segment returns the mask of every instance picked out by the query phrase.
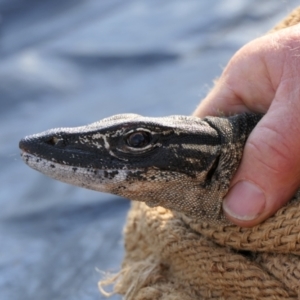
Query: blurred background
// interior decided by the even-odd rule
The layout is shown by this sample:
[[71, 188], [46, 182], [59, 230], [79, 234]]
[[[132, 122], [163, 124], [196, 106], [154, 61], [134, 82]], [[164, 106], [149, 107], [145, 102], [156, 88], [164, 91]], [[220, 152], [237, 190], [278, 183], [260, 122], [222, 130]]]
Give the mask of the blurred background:
[[[97, 290], [97, 283], [105, 271], [118, 272], [123, 257], [122, 231], [130, 201], [110, 195], [89, 191], [57, 182], [27, 167], [19, 157], [18, 140], [26, 135], [57, 127], [84, 125], [114, 114], [128, 112], [151, 116], [162, 116], [174, 114], [190, 115], [212, 85], [212, 80], [218, 76], [230, 58], [242, 45], [266, 32], [298, 5], [299, 1], [236, 0], [210, 1], [188, 0], [98, 0], [0, 0], [0, 218], [0, 300], [65, 299], [104, 299]], [[114, 295], [113, 300], [122, 298]]]

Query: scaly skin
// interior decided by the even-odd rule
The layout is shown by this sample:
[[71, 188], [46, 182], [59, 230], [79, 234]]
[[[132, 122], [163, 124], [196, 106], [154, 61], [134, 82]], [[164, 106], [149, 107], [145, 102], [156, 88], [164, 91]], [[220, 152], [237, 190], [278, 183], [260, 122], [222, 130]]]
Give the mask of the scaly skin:
[[251, 114], [243, 114], [225, 118], [209, 117], [201, 119], [195, 117], [175, 116], [159, 118], [150, 118], [132, 114], [125, 114], [111, 117], [86, 126], [71, 128], [59, 128], [26, 137], [20, 141], [21, 155], [25, 162], [31, 167], [55, 179], [78, 186], [103, 192], [119, 195], [134, 200], [146, 202], [150, 206], [161, 206], [184, 214], [190, 217], [205, 220], [211, 222], [227, 222], [222, 210], [222, 200], [228, 190], [231, 179], [239, 164], [247, 137], [260, 119], [261, 115]]

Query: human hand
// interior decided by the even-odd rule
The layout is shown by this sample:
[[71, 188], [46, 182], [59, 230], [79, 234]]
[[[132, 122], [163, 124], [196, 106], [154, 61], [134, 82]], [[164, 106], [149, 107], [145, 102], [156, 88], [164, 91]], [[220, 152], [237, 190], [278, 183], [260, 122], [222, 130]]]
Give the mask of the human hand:
[[230, 61], [212, 90], [199, 106], [194, 113], [195, 116], [203, 117], [209, 115], [230, 115], [249, 111], [265, 113], [265, 115], [250, 135], [245, 146], [243, 157], [239, 168], [232, 180], [230, 189], [223, 202], [223, 208], [227, 218], [237, 225], [245, 227], [251, 227], [261, 222], [271, 216], [293, 196], [300, 185], [300, 24], [264, 36], [253, 41], [246, 45], [236, 53]]

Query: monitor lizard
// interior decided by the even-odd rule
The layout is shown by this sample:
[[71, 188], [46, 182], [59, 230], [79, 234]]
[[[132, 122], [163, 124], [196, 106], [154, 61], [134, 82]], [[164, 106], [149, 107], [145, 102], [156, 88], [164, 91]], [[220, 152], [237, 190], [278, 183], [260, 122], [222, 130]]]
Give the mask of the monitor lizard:
[[23, 160], [31, 167], [55, 179], [78, 186], [98, 191], [110, 193], [122, 196], [132, 200], [143, 201], [150, 206], [161, 206], [184, 214], [189, 217], [200, 219], [211, 222], [224, 223], [228, 222], [222, 211], [222, 200], [229, 188], [230, 181], [238, 166], [242, 156], [244, 145], [250, 133], [262, 116], [254, 113], [245, 113], [229, 117], [207, 117], [202, 119], [190, 116], [173, 116], [157, 118], [144, 117], [134, 114], [128, 114], [116, 115], [82, 127], [52, 129], [41, 133], [28, 136], [21, 140], [19, 144]]

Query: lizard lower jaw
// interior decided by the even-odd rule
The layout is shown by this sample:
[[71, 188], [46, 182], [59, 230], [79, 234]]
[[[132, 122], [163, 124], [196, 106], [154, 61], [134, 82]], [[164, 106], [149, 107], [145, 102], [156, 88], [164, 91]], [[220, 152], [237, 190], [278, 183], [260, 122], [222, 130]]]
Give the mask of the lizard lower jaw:
[[21, 152], [21, 156], [25, 163], [30, 167], [54, 179], [70, 184], [77, 186], [102, 192], [111, 193], [115, 193], [111, 192], [117, 187], [115, 186], [119, 187], [126, 181], [127, 175], [127, 170], [102, 170], [90, 168], [84, 168], [71, 166], [55, 162], [55, 160], [51, 161], [41, 158], [35, 155], [22, 150]]

